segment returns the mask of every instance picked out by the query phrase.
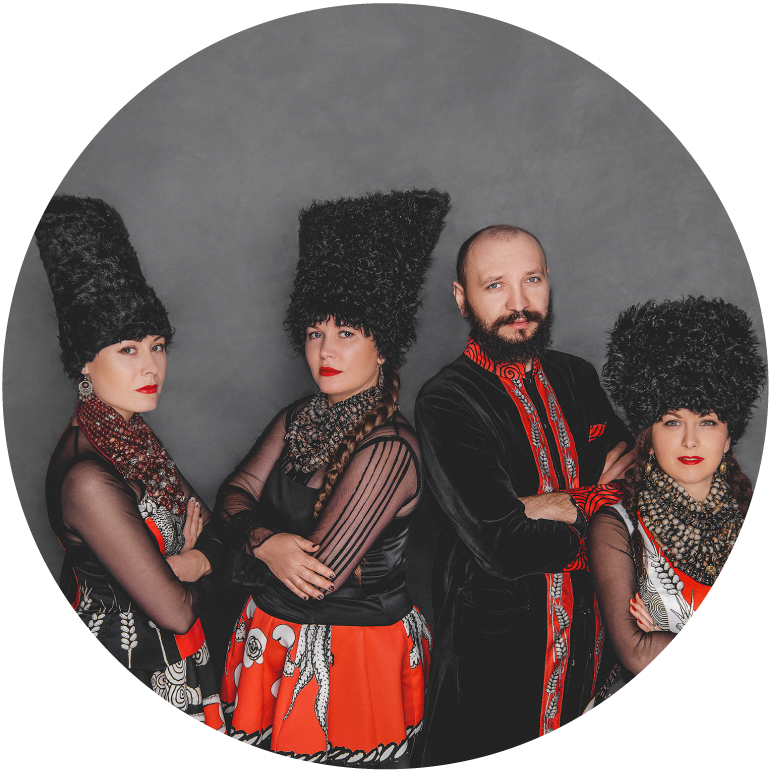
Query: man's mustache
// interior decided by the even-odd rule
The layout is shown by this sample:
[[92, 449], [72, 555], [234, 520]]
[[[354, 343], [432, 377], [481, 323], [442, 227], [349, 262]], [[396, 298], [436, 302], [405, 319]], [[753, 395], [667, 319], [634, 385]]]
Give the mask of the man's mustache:
[[507, 316], [501, 317], [490, 325], [490, 331], [497, 332], [501, 327], [515, 323], [524, 321], [533, 322], [540, 322], [544, 320], [545, 316], [537, 311], [524, 310], [517, 312], [513, 312]]

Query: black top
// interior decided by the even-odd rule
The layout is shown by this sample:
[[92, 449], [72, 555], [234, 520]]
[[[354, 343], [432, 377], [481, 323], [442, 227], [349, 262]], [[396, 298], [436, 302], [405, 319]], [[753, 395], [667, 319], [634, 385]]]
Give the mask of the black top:
[[[127, 612], [139, 639], [125, 663], [132, 667], [155, 669], [180, 660], [174, 636], [188, 632], [198, 617], [199, 590], [197, 586], [179, 581], [164, 558], [180, 551], [184, 544], [182, 532], [186, 515], [173, 515], [155, 504], [140, 481], [124, 479], [114, 466], [100, 454], [78, 426], [70, 425], [60, 439], [50, 461], [46, 479], [46, 501], [50, 525], [66, 551], [60, 583], [70, 602], [78, 601], [76, 609], [101, 641], [120, 659], [127, 657], [128, 649], [121, 647], [121, 613], [124, 628], [128, 623]], [[213, 567], [221, 557], [222, 547], [207, 525], [194, 546], [206, 555]], [[184, 495], [198, 497], [184, 477], [179, 474]], [[158, 537], [163, 537], [165, 551], [161, 553]]]
[[[356, 448], [317, 520], [312, 510], [327, 467], [306, 474], [293, 467], [284, 436], [297, 410], [309, 400], [305, 397], [277, 415], [241, 463], [220, 488], [215, 510], [225, 524], [226, 537], [237, 551], [233, 568], [233, 581], [254, 587], [253, 600], [262, 610], [278, 618], [297, 623], [337, 624], [361, 626], [390, 625], [411, 611], [412, 605], [406, 586], [405, 547], [412, 513], [419, 502], [422, 485], [417, 441], [413, 429], [399, 413], [367, 435]], [[314, 557], [335, 572], [335, 591], [320, 599], [301, 600], [269, 572], [264, 564], [250, 555], [247, 540], [256, 546], [271, 533], [290, 532], [321, 545]], [[353, 572], [361, 564], [360, 583]]]

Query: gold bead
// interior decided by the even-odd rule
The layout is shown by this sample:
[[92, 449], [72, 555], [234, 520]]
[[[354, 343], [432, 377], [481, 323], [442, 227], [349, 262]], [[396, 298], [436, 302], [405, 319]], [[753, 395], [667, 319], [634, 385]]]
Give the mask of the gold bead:
[[719, 466], [719, 470], [721, 474], [725, 474], [727, 470], [727, 465], [725, 461], [722, 461]]

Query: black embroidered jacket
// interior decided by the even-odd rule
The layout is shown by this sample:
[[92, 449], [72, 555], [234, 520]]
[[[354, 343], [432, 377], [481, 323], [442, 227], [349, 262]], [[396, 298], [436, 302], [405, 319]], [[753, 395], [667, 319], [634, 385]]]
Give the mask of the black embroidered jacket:
[[595, 484], [601, 475], [607, 453], [623, 439], [631, 448], [633, 439], [613, 411], [593, 367], [581, 358], [550, 350], [526, 373], [524, 365], [499, 365], [488, 358], [472, 340], [464, 354], [423, 386], [416, 403], [415, 415], [429, 490], [436, 503], [442, 527], [435, 555], [433, 586], [436, 644], [430, 675], [425, 716], [423, 765], [457, 762], [504, 750], [548, 732], [579, 715], [591, 697], [602, 645], [601, 628], [585, 554], [586, 521], [582, 515], [574, 525], [526, 518], [520, 497]]

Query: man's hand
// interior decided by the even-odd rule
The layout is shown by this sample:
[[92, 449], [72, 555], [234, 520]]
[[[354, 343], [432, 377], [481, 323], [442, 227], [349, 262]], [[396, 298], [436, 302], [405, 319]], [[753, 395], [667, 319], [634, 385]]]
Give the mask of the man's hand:
[[597, 484], [607, 484], [616, 479], [622, 478], [627, 470], [635, 461], [637, 457], [636, 453], [636, 449], [633, 448], [629, 453], [623, 454], [627, 446], [625, 442], [621, 442], [607, 454], [603, 472]]
[[547, 519], [572, 525], [577, 522], [578, 512], [569, 495], [564, 492], [552, 492], [531, 496], [521, 497], [520, 501], [525, 505], [525, 515], [531, 519]]

